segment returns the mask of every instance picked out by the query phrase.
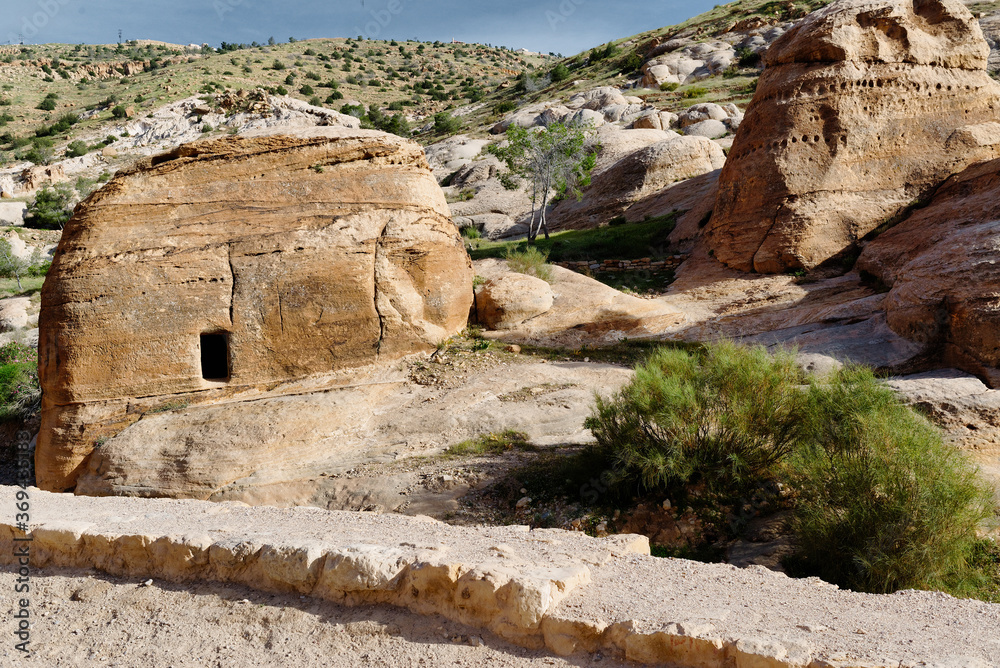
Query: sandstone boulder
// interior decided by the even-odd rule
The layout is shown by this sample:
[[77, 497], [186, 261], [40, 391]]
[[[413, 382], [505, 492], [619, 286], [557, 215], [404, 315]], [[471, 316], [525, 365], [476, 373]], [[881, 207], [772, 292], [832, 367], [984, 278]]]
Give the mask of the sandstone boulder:
[[512, 272], [487, 280], [474, 299], [478, 321], [490, 329], [497, 330], [511, 329], [529, 319], [544, 313], [550, 309], [553, 303], [552, 289], [546, 281], [529, 275]]
[[703, 137], [712, 139], [724, 136], [728, 133], [728, 127], [721, 121], [713, 119], [707, 119], [696, 123], [691, 124], [684, 128], [684, 134], [688, 136]]
[[575, 94], [570, 99], [567, 106], [578, 109], [582, 108], [594, 110], [601, 110], [607, 107], [615, 105], [625, 105], [629, 103], [618, 88], [606, 86]]
[[995, 388], [1000, 387], [1000, 265], [997, 261], [1000, 256], [1000, 159], [969, 168], [950, 179], [939, 190], [926, 208], [917, 209], [904, 221], [880, 235], [864, 249], [857, 266], [892, 287], [885, 302], [888, 324], [894, 331], [939, 353], [944, 363], [978, 375]]
[[4, 202], [0, 204], [0, 225], [8, 225], [21, 226], [24, 222], [24, 216], [28, 206], [22, 202]]
[[671, 112], [653, 110], [644, 112], [632, 122], [632, 129], [651, 129], [668, 131], [678, 122], [678, 116]]
[[670, 130], [639, 128], [625, 130], [615, 125], [606, 125], [589, 135], [586, 144], [589, 149], [597, 148], [596, 163], [591, 176], [596, 176], [628, 155], [656, 143], [680, 136], [679, 134]]
[[29, 318], [27, 311], [30, 306], [30, 298], [26, 297], [14, 297], [0, 300], [0, 332], [7, 332], [22, 329], [28, 326]]
[[723, 167], [725, 155], [719, 146], [705, 137], [683, 136], [661, 141], [631, 153], [593, 178], [591, 186], [586, 190], [581, 201], [565, 200], [556, 207], [549, 219], [549, 225], [555, 229], [592, 227], [605, 222], [624, 211], [627, 207], [675, 182], [704, 174]]
[[24, 169], [20, 176], [22, 193], [35, 190], [47, 184], [53, 184], [62, 181], [66, 179], [63, 166], [60, 164], [49, 165], [51, 166], [39, 165]]
[[316, 375], [353, 369], [429, 349], [465, 325], [472, 299], [470, 263], [419, 145], [384, 133], [322, 126], [283, 136], [263, 132], [192, 143], [142, 162], [122, 173], [80, 205], [65, 230], [43, 290], [40, 320], [40, 378], [44, 393], [41, 431], [35, 456], [38, 486], [56, 491], [70, 489], [96, 442], [138, 419], [128, 408], [134, 397], [183, 403], [201, 402]]
[[716, 257], [731, 267], [747, 271], [777, 272], [814, 266], [846, 250], [885, 221], [970, 164], [1000, 155], [1000, 135], [993, 124], [1000, 118], [1000, 88], [985, 71], [988, 49], [976, 20], [959, 0], [839, 0], [805, 18], [770, 47], [756, 92], [738, 132], [720, 182], [718, 199], [707, 232]]
[[699, 103], [685, 109], [678, 115], [678, 123], [682, 129], [705, 120], [713, 120], [722, 121], [728, 119], [730, 115], [727, 110], [720, 105], [713, 103]]
[[688, 45], [674, 51], [682, 43], [672, 40], [657, 48], [672, 47], [665, 54], [653, 57], [642, 66], [643, 77], [640, 83], [643, 87], [656, 88], [666, 83], [682, 84], [700, 80], [720, 73], [732, 65], [735, 60], [735, 50], [731, 44], [717, 40]]
[[439, 179], [442, 179], [458, 170], [467, 166], [480, 154], [482, 150], [489, 142], [485, 140], [476, 140], [463, 135], [458, 135], [424, 148], [429, 165]]
[[[487, 332], [486, 336], [514, 343], [555, 346], [611, 345], [624, 338], [633, 339], [655, 337], [683, 322], [686, 317], [680, 311], [660, 300], [647, 300], [622, 293], [594, 279], [558, 266], [552, 266], [551, 294], [554, 300], [546, 311], [517, 325], [497, 331]], [[482, 260], [475, 263], [475, 272], [490, 281], [512, 275], [504, 262], [497, 260]]]

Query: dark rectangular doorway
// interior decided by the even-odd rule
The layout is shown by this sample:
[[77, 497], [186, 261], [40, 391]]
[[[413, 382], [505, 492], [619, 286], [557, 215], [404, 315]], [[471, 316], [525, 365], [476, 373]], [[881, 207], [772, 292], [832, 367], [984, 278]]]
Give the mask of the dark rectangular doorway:
[[230, 375], [228, 341], [228, 333], [207, 333], [200, 336], [201, 365], [203, 379], [207, 380], [220, 381], [228, 380]]

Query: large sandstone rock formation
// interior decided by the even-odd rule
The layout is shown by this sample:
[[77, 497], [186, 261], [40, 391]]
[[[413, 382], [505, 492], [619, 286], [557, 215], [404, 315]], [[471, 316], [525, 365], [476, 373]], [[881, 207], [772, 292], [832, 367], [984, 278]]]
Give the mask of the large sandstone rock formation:
[[774, 43], [765, 56], [766, 68], [738, 132], [720, 181], [719, 194], [708, 232], [716, 257], [733, 268], [766, 272], [812, 267], [839, 253], [970, 164], [1000, 156], [1000, 88], [985, 71], [989, 49], [977, 22], [959, 0], [840, 0], [812, 14]]
[[1000, 387], [1000, 266], [996, 261], [1000, 255], [1000, 159], [971, 167], [945, 183], [928, 206], [913, 212], [909, 218], [878, 237], [866, 246], [858, 262], [859, 269], [870, 273], [891, 287], [884, 305], [889, 326], [900, 335], [921, 343], [940, 353], [944, 363], [963, 369], [986, 379], [992, 387]]
[[41, 430], [35, 455], [38, 487], [57, 491], [71, 488], [94, 447], [136, 420], [151, 406], [204, 402], [315, 375], [351, 369], [430, 348], [465, 325], [472, 299], [470, 263], [419, 145], [379, 132], [323, 127], [285, 135], [257, 134], [192, 143], [152, 158], [121, 174], [79, 206], [66, 228], [43, 290], [40, 320], [40, 377], [44, 392]]

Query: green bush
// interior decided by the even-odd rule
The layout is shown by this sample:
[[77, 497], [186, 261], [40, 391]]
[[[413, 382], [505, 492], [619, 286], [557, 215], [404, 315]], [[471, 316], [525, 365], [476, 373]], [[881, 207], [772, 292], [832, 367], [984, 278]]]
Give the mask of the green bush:
[[560, 82], [569, 78], [570, 72], [567, 66], [563, 63], [559, 63], [554, 67], [550, 73], [551, 80], [554, 82]]
[[38, 104], [36, 108], [40, 110], [47, 111], [52, 111], [56, 109], [56, 104], [55, 99], [47, 97]]
[[127, 117], [127, 111], [125, 106], [121, 105], [116, 105], [112, 110], [112, 116], [117, 119], [121, 119]]
[[679, 87], [679, 83], [670, 82], [668, 83], [664, 83], [660, 85], [660, 90], [666, 92], [670, 92], [675, 91]]
[[890, 592], [902, 588], [939, 586], [964, 569], [976, 541], [976, 527], [992, 513], [990, 495], [977, 478], [977, 471], [959, 451], [945, 444], [935, 426], [906, 406], [866, 368], [847, 368], [810, 387], [804, 422], [809, 429], [806, 444], [793, 459], [794, 482], [798, 492], [795, 527], [801, 546], [795, 564], [800, 568], [842, 586], [873, 592]]
[[78, 157], [85, 155], [89, 152], [89, 147], [85, 141], [77, 140], [70, 143], [67, 147], [65, 155], [69, 158]]
[[447, 112], [440, 112], [434, 115], [434, 133], [451, 134], [458, 132], [462, 129], [462, 122]]
[[595, 435], [598, 450], [612, 462], [612, 481], [618, 489], [684, 495], [692, 486], [702, 485], [719, 500], [730, 499], [735, 508], [756, 492], [784, 482], [790, 492], [797, 551], [786, 563], [794, 574], [818, 576], [842, 586], [870, 592], [889, 592], [904, 588], [943, 588], [955, 592], [996, 592], [1000, 577], [993, 551], [985, 556], [976, 529], [995, 511], [987, 487], [977, 480], [977, 471], [959, 451], [946, 445], [936, 427], [904, 404], [867, 369], [850, 366], [821, 379], [802, 375], [789, 352], [772, 356], [761, 347], [743, 347], [725, 341], [695, 353], [677, 349], [660, 349], [636, 369], [634, 380], [609, 400], [598, 398], [587, 425]]
[[707, 89], [700, 87], [693, 87], [683, 92], [683, 98], [691, 99], [701, 97], [707, 93]]
[[21, 343], [11, 342], [0, 347], [0, 422], [26, 417], [37, 406], [40, 396], [37, 367], [37, 354], [34, 348]]
[[630, 73], [639, 70], [645, 62], [643, 57], [637, 52], [631, 52], [624, 60], [622, 64], [621, 71], [624, 73]]
[[704, 483], [711, 490], [726, 491], [747, 489], [774, 475], [776, 465], [793, 451], [800, 433], [799, 417], [805, 396], [796, 389], [804, 380], [790, 353], [773, 357], [760, 347], [743, 347], [730, 342], [708, 347], [702, 356], [678, 349], [659, 349], [636, 372], [634, 380], [609, 401], [597, 397], [595, 410], [587, 422], [601, 448], [608, 450], [614, 462], [614, 477], [621, 483], [653, 490], [663, 489], [675, 491], [690, 484]]
[[507, 100], [500, 102], [494, 106], [494, 112], [498, 114], [503, 114], [508, 113], [517, 109], [517, 102], [510, 100]]
[[740, 68], [747, 68], [756, 67], [759, 63], [761, 59], [761, 55], [747, 47], [741, 47], [736, 50], [735, 54], [737, 58], [737, 63]]
[[71, 216], [72, 211], [69, 205], [73, 194], [71, 189], [63, 183], [53, 187], [46, 184], [37, 193], [34, 201], [28, 205], [25, 217], [25, 226], [38, 229], [62, 229], [65, 224]]
[[547, 263], [547, 255], [534, 246], [529, 246], [521, 250], [510, 250], [506, 255], [508, 267], [511, 271], [536, 277], [548, 282], [552, 280], [551, 268]]
[[444, 454], [450, 456], [470, 456], [490, 454], [498, 455], [515, 450], [531, 450], [536, 449], [530, 444], [527, 434], [512, 430], [507, 430], [483, 435], [476, 438], [455, 444], [446, 449]]

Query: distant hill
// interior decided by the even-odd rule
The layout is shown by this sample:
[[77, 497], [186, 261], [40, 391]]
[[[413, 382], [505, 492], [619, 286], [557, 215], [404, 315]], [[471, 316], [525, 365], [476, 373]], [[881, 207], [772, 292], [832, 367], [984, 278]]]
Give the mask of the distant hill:
[[483, 45], [339, 39], [318, 39], [268, 45], [224, 44], [218, 49], [135, 41], [119, 45], [70, 45], [8, 46], [0, 48], [0, 161], [5, 166], [21, 157], [35, 162], [59, 159], [63, 145], [79, 133], [90, 134], [126, 115], [132, 118], [188, 96], [260, 88], [279, 95], [284, 94], [339, 111], [345, 103], [375, 107], [416, 119], [478, 101], [489, 91], [523, 72], [546, 67], [554, 58]]

